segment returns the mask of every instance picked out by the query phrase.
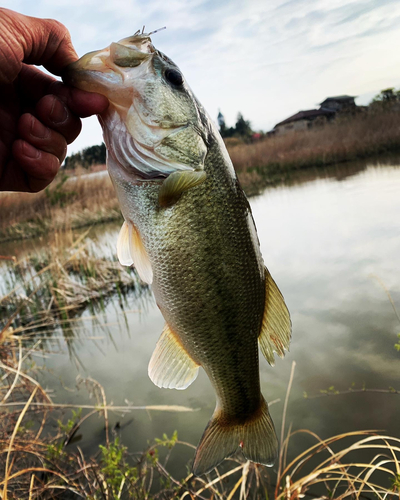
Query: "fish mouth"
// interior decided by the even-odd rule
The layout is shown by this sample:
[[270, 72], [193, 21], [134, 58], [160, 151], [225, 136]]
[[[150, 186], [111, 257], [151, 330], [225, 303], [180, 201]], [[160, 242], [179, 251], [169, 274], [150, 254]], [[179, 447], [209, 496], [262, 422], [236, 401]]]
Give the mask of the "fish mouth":
[[73, 86], [85, 91], [97, 92], [109, 97], [110, 90], [124, 87], [127, 81], [137, 77], [142, 73], [141, 68], [147, 61], [148, 63], [155, 51], [149, 36], [145, 34], [140, 34], [125, 38], [116, 43], [112, 43], [109, 47], [88, 53], [66, 67], [62, 74], [62, 79], [65, 84]]

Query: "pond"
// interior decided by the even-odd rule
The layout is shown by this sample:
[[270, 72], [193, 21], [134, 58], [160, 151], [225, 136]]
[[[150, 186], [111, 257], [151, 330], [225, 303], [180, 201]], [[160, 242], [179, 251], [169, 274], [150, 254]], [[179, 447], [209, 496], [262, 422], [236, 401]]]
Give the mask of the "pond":
[[[308, 429], [324, 438], [347, 431], [378, 429], [399, 437], [400, 395], [392, 392], [391, 387], [399, 390], [400, 354], [394, 347], [400, 328], [392, 303], [400, 309], [400, 166], [389, 163], [339, 166], [312, 174], [301, 174], [250, 199], [265, 262], [285, 297], [293, 321], [293, 335], [290, 352], [272, 368], [262, 357], [260, 363], [262, 391], [267, 401], [273, 402], [270, 409], [277, 430], [280, 435], [283, 406], [292, 364], [296, 363], [287, 416], [287, 425], [292, 424], [293, 429]], [[93, 404], [84, 385], [77, 383], [77, 377], [90, 377], [103, 385], [108, 403], [116, 405], [180, 405], [199, 409], [189, 413], [135, 411], [125, 416], [109, 413], [110, 425], [131, 452], [142, 451], [155, 438], [178, 431], [179, 439], [196, 445], [214, 409], [216, 397], [209, 381], [202, 370], [196, 381], [184, 391], [158, 389], [147, 376], [147, 364], [165, 323], [150, 293], [146, 290], [141, 294], [130, 294], [122, 310], [118, 298], [109, 301], [97, 315], [87, 310], [83, 313], [71, 339], [66, 339], [60, 330], [47, 345], [52, 355], [36, 360], [43, 368], [39, 377], [42, 385], [54, 390], [53, 400], [58, 403]], [[105, 441], [104, 420], [95, 416], [84, 422], [79, 431], [79, 445], [85, 453], [92, 453]], [[108, 224], [91, 228], [88, 238], [98, 254], [114, 252], [120, 225]], [[193, 457], [193, 450], [182, 448], [169, 464], [170, 473], [178, 477], [185, 475], [187, 462]], [[31, 252], [47, 242], [43, 241], [11, 243], [0, 247], [0, 254]], [[288, 456], [294, 456], [316, 440], [302, 438], [292, 441]]]

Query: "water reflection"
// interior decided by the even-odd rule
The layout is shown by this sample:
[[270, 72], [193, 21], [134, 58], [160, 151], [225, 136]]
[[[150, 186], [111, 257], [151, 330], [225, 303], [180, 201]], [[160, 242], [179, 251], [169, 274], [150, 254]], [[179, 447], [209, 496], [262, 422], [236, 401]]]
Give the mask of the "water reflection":
[[[294, 429], [307, 428], [325, 438], [340, 432], [363, 429], [380, 429], [399, 436], [400, 406], [399, 394], [359, 392], [342, 395], [323, 396], [320, 392], [334, 386], [335, 390], [399, 388], [400, 357], [394, 346], [400, 326], [384, 290], [374, 276], [378, 276], [390, 291], [393, 301], [400, 309], [400, 169], [383, 163], [367, 166], [364, 162], [311, 173], [300, 172], [295, 176], [251, 199], [251, 203], [266, 264], [283, 292], [292, 315], [293, 339], [290, 352], [272, 368], [262, 359], [260, 368], [263, 392], [267, 400], [281, 399], [270, 409], [278, 430], [292, 360], [297, 364], [288, 415]], [[214, 408], [216, 397], [204, 372], [185, 392], [156, 388], [147, 377], [147, 365], [165, 322], [151, 297], [139, 304], [132, 295], [125, 306], [126, 322], [117, 299], [110, 301], [95, 321], [87, 310], [73, 329], [78, 327], [73, 357], [79, 357], [79, 363], [70, 363], [67, 340], [58, 340], [57, 353], [43, 362], [48, 370], [62, 379], [62, 385], [55, 382], [54, 376], [44, 372], [42, 383], [56, 389], [55, 401], [83, 404], [89, 395], [83, 390], [74, 390], [77, 374], [90, 375], [104, 386], [109, 401], [122, 406], [126, 400], [136, 405], [153, 404], [176, 404], [201, 408], [200, 412], [187, 414], [155, 414], [136, 413], [124, 419], [134, 419], [120, 430], [123, 443], [133, 452], [145, 449], [148, 441], [165, 432], [169, 435], [177, 428], [181, 440], [197, 443]], [[93, 227], [89, 235], [90, 243], [99, 254], [113, 252], [120, 224]], [[94, 419], [83, 423], [81, 447], [89, 453], [104, 439], [103, 421]], [[185, 472], [184, 464], [193, 456], [190, 450], [182, 450], [170, 464], [171, 472], [179, 477]], [[299, 452], [305, 442], [294, 439], [290, 454]], [[122, 416], [111, 414], [111, 425], [123, 420]], [[27, 241], [24, 251], [29, 251], [29, 245], [41, 245]], [[86, 336], [78, 329], [85, 326]]]

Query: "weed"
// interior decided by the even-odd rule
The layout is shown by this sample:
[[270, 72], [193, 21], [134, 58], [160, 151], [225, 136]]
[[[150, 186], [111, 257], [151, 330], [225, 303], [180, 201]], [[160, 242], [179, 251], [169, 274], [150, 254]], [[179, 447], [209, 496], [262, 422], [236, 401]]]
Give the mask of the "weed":
[[63, 172], [51, 190], [48, 186], [45, 190], [45, 194], [51, 206], [57, 206], [64, 207], [67, 203], [71, 203], [73, 199], [77, 196], [77, 192], [72, 190], [65, 190], [64, 186], [68, 179], [68, 175]]
[[124, 487], [125, 483], [128, 490], [129, 490], [131, 484], [134, 484], [139, 477], [138, 468], [129, 466], [126, 460], [126, 454], [127, 448], [120, 444], [119, 438], [116, 438], [108, 447], [100, 445], [101, 454], [100, 465], [100, 471], [108, 487], [112, 492], [113, 497], [119, 498], [121, 492]]

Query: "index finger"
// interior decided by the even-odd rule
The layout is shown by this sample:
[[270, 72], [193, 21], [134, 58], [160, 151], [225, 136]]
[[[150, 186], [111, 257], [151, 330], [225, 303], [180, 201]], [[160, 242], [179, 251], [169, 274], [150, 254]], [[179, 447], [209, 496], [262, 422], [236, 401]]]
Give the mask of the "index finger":
[[66, 85], [36, 68], [28, 65], [23, 65], [19, 79], [19, 85], [23, 88], [26, 99], [35, 103], [41, 99], [44, 95], [52, 94], [60, 98], [75, 115], [82, 117], [86, 117], [95, 114], [101, 114], [108, 106], [108, 101], [106, 97], [102, 95], [85, 91], [75, 88], [66, 86]]

